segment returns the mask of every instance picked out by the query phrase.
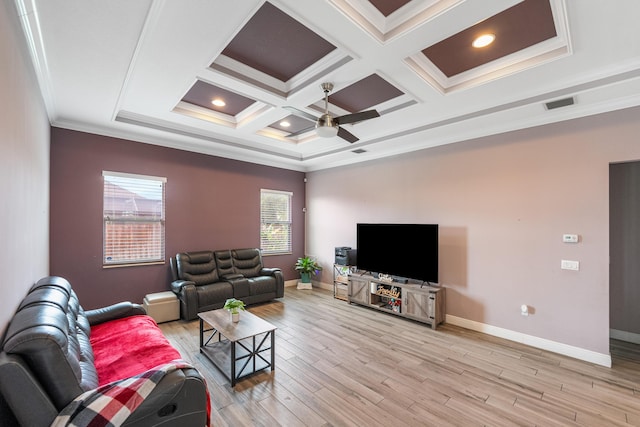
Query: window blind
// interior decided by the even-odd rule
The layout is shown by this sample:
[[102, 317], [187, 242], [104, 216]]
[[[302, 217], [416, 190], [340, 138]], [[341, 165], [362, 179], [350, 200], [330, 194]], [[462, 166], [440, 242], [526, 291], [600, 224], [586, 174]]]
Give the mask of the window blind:
[[104, 171], [103, 176], [103, 265], [108, 266], [164, 262], [165, 254], [165, 190], [166, 178]]
[[289, 192], [261, 189], [261, 233], [260, 238], [262, 251], [266, 254], [291, 253], [292, 249], [292, 232], [291, 209], [291, 202], [293, 193]]

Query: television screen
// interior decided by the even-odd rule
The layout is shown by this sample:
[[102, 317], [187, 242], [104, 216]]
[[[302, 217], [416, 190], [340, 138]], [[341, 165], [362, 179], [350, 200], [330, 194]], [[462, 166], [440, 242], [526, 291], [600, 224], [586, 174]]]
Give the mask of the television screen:
[[438, 224], [387, 224], [357, 223], [357, 269], [375, 273], [387, 274], [401, 278], [413, 279], [433, 283], [438, 283]]

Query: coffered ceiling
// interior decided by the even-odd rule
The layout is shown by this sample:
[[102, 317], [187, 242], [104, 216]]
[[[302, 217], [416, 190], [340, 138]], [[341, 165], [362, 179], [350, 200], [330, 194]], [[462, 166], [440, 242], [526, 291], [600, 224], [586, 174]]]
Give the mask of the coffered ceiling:
[[[209, 0], [182, 1], [178, 0], [15, 0], [51, 122], [55, 126], [290, 169], [309, 171], [349, 164], [502, 132], [640, 105], [640, 35], [636, 22], [640, 12], [640, 2], [633, 0], [601, 1], [567, 0], [250, 0], [237, 1]], [[315, 129], [316, 119], [327, 113], [326, 126], [337, 120], [338, 136], [322, 137]], [[494, 42], [478, 49], [471, 43], [483, 33], [494, 36]], [[325, 105], [324, 83], [333, 83]]]

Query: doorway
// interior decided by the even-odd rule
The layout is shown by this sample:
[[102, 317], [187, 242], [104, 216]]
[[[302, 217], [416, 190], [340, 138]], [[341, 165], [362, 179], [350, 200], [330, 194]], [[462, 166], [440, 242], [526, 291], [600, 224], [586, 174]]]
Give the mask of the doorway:
[[640, 161], [609, 164], [609, 210], [610, 214], [609, 225], [610, 245], [609, 292], [611, 355], [640, 360]]

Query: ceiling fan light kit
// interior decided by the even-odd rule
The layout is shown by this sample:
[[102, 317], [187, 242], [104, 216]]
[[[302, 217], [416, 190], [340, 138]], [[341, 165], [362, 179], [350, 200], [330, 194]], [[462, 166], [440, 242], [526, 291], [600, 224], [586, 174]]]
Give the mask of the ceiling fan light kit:
[[338, 136], [351, 143], [360, 140], [354, 135], [339, 126], [343, 124], [355, 123], [377, 117], [379, 117], [379, 113], [375, 110], [370, 110], [334, 117], [329, 113], [328, 106], [328, 94], [334, 88], [332, 83], [327, 82], [320, 85], [324, 92], [325, 108], [325, 112], [318, 118], [294, 107], [286, 106], [284, 108], [301, 117], [307, 118], [315, 121], [315, 125], [290, 134], [286, 137], [292, 137], [300, 135], [309, 131], [314, 128], [317, 136], [327, 138]]
[[320, 137], [328, 138], [333, 137], [335, 137], [338, 133], [338, 127], [335, 125], [326, 124], [320, 125], [319, 122], [316, 126], [316, 134]]

